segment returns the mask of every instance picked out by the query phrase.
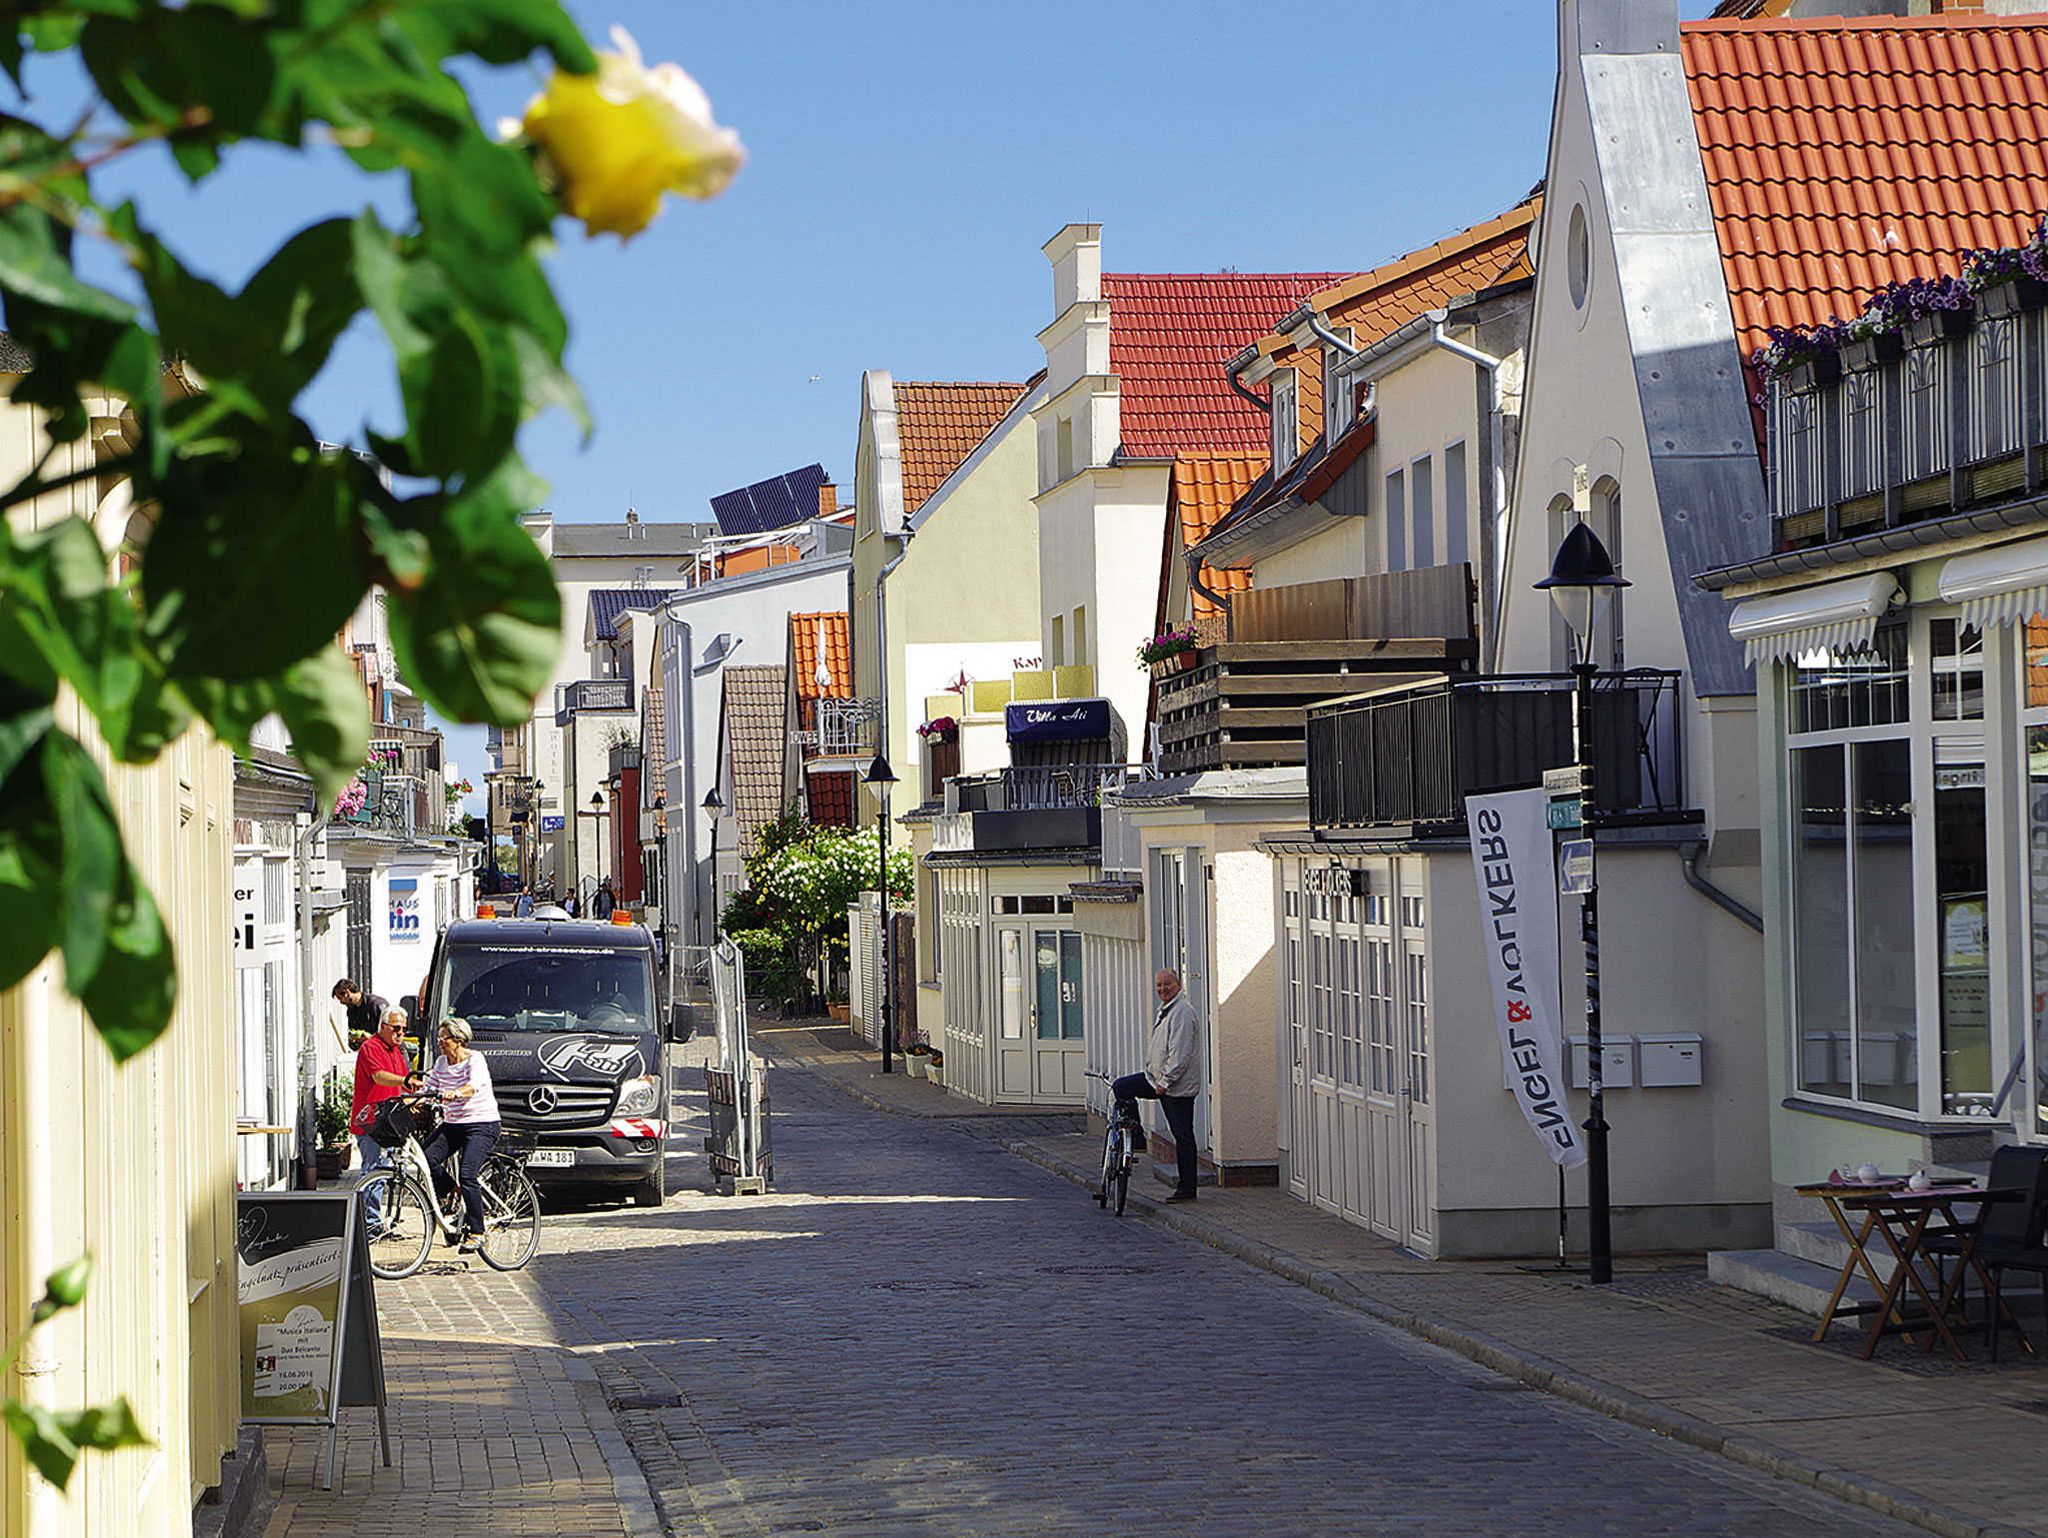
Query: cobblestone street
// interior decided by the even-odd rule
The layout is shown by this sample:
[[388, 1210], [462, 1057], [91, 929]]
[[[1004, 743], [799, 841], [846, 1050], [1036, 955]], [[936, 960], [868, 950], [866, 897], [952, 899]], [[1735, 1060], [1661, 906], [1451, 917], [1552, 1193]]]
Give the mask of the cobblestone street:
[[[534, 1266], [516, 1277], [445, 1268], [381, 1292], [386, 1334], [418, 1361], [416, 1341], [450, 1337], [501, 1342], [510, 1356], [554, 1355], [592, 1365], [665, 1531], [688, 1535], [832, 1534], [940, 1535], [1166, 1531], [1193, 1534], [1679, 1534], [1904, 1533], [1917, 1530], [1558, 1402], [1149, 1223], [1107, 1217], [1072, 1185], [950, 1125], [882, 1114], [851, 1102], [808, 1072], [775, 1073], [776, 1193], [764, 1199], [708, 1196], [701, 1157], [679, 1155], [662, 1212], [558, 1202]], [[575, 1513], [504, 1530], [639, 1536], [631, 1469], [612, 1498], [587, 1478], [602, 1459], [545, 1454], [544, 1437], [519, 1477], [532, 1504], [574, 1499]], [[321, 1532], [319, 1508], [375, 1486], [364, 1426], [356, 1427], [334, 1497], [299, 1496], [297, 1522], [275, 1521], [271, 1535]], [[471, 1482], [445, 1516], [499, 1523]], [[696, 1147], [702, 1094], [684, 1090], [680, 1147]], [[403, 1464], [422, 1420], [399, 1414]], [[577, 1425], [577, 1444], [602, 1445], [613, 1428]], [[311, 1468], [280, 1450], [274, 1461], [306, 1481]], [[413, 1510], [426, 1527], [438, 1519], [431, 1491]], [[557, 1464], [578, 1472], [572, 1490], [552, 1486]]]

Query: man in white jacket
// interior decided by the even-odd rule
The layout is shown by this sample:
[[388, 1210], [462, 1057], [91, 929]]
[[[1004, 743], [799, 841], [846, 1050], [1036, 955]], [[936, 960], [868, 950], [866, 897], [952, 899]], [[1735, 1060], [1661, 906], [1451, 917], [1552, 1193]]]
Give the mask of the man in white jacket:
[[1161, 1002], [1148, 1038], [1145, 1071], [1118, 1078], [1111, 1086], [1118, 1114], [1136, 1116], [1136, 1099], [1158, 1099], [1174, 1140], [1177, 1162], [1177, 1185], [1167, 1202], [1195, 1201], [1197, 1160], [1193, 1125], [1194, 1103], [1200, 1085], [1199, 1024], [1178, 972], [1162, 969], [1155, 976], [1155, 994]]

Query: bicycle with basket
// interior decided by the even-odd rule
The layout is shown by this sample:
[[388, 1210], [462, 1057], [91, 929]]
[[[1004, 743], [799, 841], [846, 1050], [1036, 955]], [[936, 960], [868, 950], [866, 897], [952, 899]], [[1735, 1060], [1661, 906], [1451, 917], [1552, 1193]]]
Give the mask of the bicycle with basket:
[[[417, 1272], [427, 1259], [437, 1230], [452, 1245], [461, 1237], [462, 1197], [452, 1177], [444, 1199], [436, 1201], [431, 1170], [422, 1147], [438, 1127], [441, 1107], [432, 1096], [411, 1095], [378, 1102], [369, 1135], [393, 1153], [392, 1163], [368, 1175], [356, 1188], [365, 1218], [372, 1273], [380, 1279], [401, 1279]], [[524, 1267], [538, 1250], [540, 1199], [523, 1165], [536, 1140], [531, 1132], [503, 1129], [480, 1174], [485, 1224], [477, 1252], [493, 1269], [510, 1271]]]

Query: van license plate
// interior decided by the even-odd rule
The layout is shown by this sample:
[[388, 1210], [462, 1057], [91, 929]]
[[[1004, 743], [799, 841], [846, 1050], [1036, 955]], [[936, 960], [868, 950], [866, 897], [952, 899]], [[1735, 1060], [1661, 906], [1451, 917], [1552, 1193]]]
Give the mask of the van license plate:
[[568, 1149], [542, 1149], [530, 1153], [525, 1161], [528, 1166], [551, 1167], [573, 1167], [575, 1163], [575, 1151]]

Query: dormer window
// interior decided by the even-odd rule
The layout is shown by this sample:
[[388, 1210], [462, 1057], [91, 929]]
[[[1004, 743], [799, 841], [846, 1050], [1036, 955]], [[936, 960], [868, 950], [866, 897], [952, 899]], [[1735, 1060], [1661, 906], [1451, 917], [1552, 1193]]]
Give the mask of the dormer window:
[[1292, 368], [1274, 371], [1271, 387], [1271, 458], [1275, 474], [1289, 466], [1298, 454], [1298, 433], [1297, 371]]
[[[1342, 375], [1342, 365], [1352, 354], [1334, 347], [1326, 347], [1322, 354], [1324, 440], [1333, 444], [1356, 417], [1355, 404], [1358, 392], [1354, 381]], [[1349, 342], [1351, 334], [1347, 329], [1338, 333]]]

